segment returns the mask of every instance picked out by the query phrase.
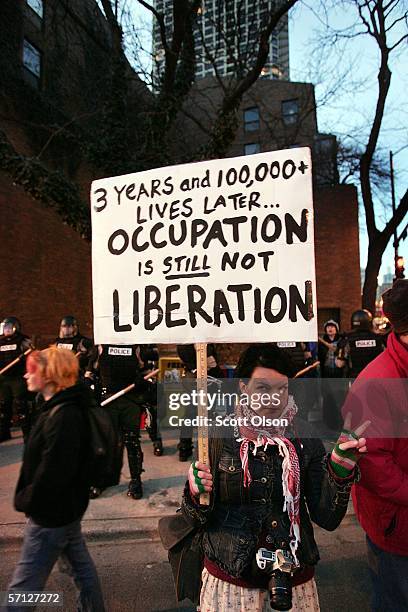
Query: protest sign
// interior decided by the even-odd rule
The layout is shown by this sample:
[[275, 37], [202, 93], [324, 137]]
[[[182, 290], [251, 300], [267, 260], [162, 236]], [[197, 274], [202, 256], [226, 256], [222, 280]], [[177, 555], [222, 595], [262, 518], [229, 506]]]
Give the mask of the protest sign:
[[238, 342], [315, 340], [317, 336], [311, 160], [309, 148], [298, 148], [255, 155], [180, 165], [94, 181], [91, 188], [94, 333], [96, 343], [126, 344], [141, 343]]

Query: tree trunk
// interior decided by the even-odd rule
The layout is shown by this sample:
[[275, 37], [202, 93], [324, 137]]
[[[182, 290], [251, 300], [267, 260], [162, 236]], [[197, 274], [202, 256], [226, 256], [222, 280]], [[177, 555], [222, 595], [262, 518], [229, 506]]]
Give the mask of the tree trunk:
[[378, 282], [378, 276], [381, 265], [383, 254], [388, 243], [380, 238], [372, 241], [368, 249], [368, 256], [362, 296], [362, 307], [369, 310], [375, 316], [375, 310], [376, 294]]

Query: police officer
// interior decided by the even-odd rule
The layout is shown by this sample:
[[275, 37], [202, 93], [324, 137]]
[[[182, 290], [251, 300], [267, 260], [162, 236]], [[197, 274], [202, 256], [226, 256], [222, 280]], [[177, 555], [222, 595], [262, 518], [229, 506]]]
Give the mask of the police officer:
[[348, 333], [344, 344], [339, 344], [336, 364], [340, 367], [346, 368], [346, 374], [351, 378], [356, 378], [365, 367], [385, 349], [382, 337], [374, 332], [372, 328], [373, 317], [369, 310], [361, 309], [356, 311], [352, 314], [351, 321], [351, 331]]
[[18, 362], [0, 376], [0, 443], [11, 438], [11, 434], [10, 430], [13, 412], [13, 401], [15, 408], [18, 421], [23, 433], [25, 441], [29, 432], [28, 395], [24, 377], [25, 369], [25, 363], [24, 352], [33, 347], [29, 338], [21, 333], [21, 325], [19, 321], [16, 317], [11, 316], [4, 319], [2, 323], [2, 331], [0, 337], [0, 371], [16, 359], [19, 358]]
[[54, 344], [59, 348], [70, 350], [74, 352], [78, 357], [81, 377], [83, 377], [94, 347], [92, 340], [80, 334], [79, 330], [78, 323], [75, 317], [71, 315], [67, 315], [62, 318], [60, 325], [59, 335]]
[[127, 495], [134, 499], [140, 499], [143, 495], [141, 476], [143, 469], [143, 454], [140, 443], [140, 419], [145, 397], [146, 383], [143, 378], [144, 363], [149, 360], [143, 354], [143, 347], [136, 345], [98, 345], [98, 363], [100, 380], [104, 400], [131, 384], [136, 383], [135, 389], [118, 398], [108, 405], [107, 408], [118, 431], [120, 431], [127, 450], [130, 474], [131, 478], [128, 488]]
[[[315, 369], [300, 378], [291, 382], [291, 386], [298, 411], [298, 417], [308, 420], [308, 415], [318, 401], [318, 396], [317, 369]], [[317, 344], [316, 342], [315, 358], [313, 358], [311, 350], [312, 343], [289, 341], [279, 341], [274, 344], [288, 354], [297, 372], [299, 372], [316, 361]]]

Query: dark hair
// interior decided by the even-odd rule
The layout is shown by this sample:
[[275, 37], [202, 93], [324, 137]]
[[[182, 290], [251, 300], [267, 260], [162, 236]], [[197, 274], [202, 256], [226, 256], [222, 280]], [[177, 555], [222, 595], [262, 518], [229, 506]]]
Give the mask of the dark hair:
[[282, 349], [271, 343], [253, 344], [245, 350], [241, 355], [238, 364], [236, 368], [234, 377], [240, 379], [250, 379], [256, 367], [261, 367], [273, 369], [282, 374], [292, 378], [297, 371], [289, 355]]

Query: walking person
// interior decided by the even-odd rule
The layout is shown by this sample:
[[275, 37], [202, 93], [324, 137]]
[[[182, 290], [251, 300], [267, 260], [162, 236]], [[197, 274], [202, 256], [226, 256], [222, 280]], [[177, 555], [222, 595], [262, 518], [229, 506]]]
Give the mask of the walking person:
[[[87, 508], [89, 499], [90, 437], [87, 410], [94, 400], [91, 391], [81, 383], [77, 383], [79, 372], [78, 360], [72, 352], [51, 347], [42, 351], [35, 351], [28, 356], [26, 378], [29, 391], [40, 392], [45, 400], [27, 443], [14, 500], [16, 510], [25, 513], [28, 518], [21, 555], [8, 588], [8, 592], [42, 591], [54, 565], [60, 556], [64, 556], [71, 566], [76, 585], [79, 589], [78, 610], [93, 612], [104, 612], [104, 604], [97, 572], [81, 532], [81, 519]], [[17, 607], [14, 603], [7, 611], [25, 610], [26, 606]]]

